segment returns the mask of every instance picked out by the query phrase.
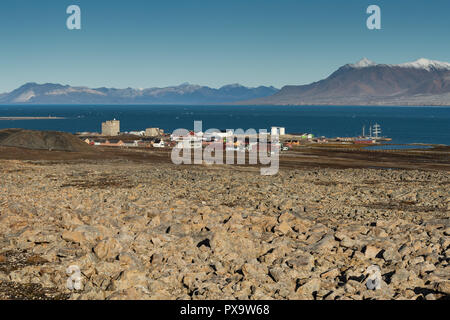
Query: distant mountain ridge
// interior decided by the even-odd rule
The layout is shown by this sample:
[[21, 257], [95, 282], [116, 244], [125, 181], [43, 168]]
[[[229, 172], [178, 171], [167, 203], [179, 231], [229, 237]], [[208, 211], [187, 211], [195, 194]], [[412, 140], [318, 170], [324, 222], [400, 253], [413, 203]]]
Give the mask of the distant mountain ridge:
[[8, 93], [0, 94], [0, 104], [215, 104], [230, 103], [247, 99], [251, 99], [270, 96], [279, 90], [273, 87], [260, 86], [255, 88], [251, 88], [236, 84], [227, 85], [217, 89], [204, 86], [194, 85], [187, 83], [181, 85], [162, 88], [134, 89], [133, 88], [119, 89], [101, 87], [103, 88], [74, 87], [66, 85], [48, 83], [44, 84], [30, 83], [26, 84]]
[[203, 86], [186, 83], [180, 85], [161, 88], [136, 89], [130, 88], [125, 89], [76, 87], [58, 84], [46, 84], [28, 83], [11, 92], [0, 94], [0, 104], [163, 104], [210, 104], [285, 105], [435, 105], [450, 106], [450, 63], [422, 58], [415, 61], [399, 64], [379, 64], [364, 58], [358, 62], [342, 66], [325, 79], [306, 85], [288, 85], [279, 90], [273, 87], [261, 86], [254, 88], [250, 88], [237, 84], [226, 85], [217, 89]]
[[286, 86], [272, 96], [237, 102], [241, 104], [299, 105], [450, 105], [450, 63], [421, 58], [413, 62], [394, 65], [375, 63], [365, 58], [355, 63], [342, 66], [327, 78], [307, 85], [292, 85]]

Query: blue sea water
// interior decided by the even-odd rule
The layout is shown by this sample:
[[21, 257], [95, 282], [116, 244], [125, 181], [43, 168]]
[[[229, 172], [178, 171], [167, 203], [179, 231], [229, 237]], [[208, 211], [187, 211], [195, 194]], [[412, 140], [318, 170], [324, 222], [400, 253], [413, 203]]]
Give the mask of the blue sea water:
[[312, 133], [316, 136], [336, 137], [357, 136], [361, 134], [362, 126], [366, 125], [366, 134], [369, 126], [377, 123], [381, 125], [382, 135], [393, 139], [392, 143], [403, 144], [411, 143], [450, 144], [450, 107], [404, 107], [330, 106], [188, 106], [142, 105], [123, 106], [85, 105], [42, 105], [36, 106], [2, 105], [0, 109], [0, 117], [18, 117], [22, 116], [39, 117], [54, 116], [67, 118], [58, 120], [0, 120], [0, 128], [20, 128], [40, 130], [53, 130], [71, 132], [101, 132], [101, 122], [115, 118], [121, 121], [121, 131], [143, 130], [149, 127], [158, 127], [170, 132], [178, 128], [193, 129], [194, 120], [203, 120], [203, 130], [210, 128], [225, 129], [269, 129], [272, 125], [285, 127], [287, 133]]

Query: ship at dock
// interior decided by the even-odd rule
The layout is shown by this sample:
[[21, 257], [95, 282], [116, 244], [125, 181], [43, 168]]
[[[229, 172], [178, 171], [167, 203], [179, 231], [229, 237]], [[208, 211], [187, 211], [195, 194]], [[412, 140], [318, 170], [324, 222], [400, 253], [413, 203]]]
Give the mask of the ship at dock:
[[362, 131], [362, 135], [354, 140], [354, 143], [359, 144], [367, 144], [376, 143], [384, 141], [390, 141], [393, 139], [380, 135], [382, 134], [381, 127], [378, 123], [374, 123], [376, 124], [369, 126], [369, 135], [366, 135], [365, 128], [365, 126], [363, 126]]

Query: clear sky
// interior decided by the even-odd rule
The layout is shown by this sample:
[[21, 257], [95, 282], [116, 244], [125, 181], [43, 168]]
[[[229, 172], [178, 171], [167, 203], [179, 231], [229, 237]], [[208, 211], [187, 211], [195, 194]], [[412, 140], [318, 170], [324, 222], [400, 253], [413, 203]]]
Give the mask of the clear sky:
[[[421, 57], [450, 62], [450, 0], [369, 0], [226, 0], [113, 0], [0, 0], [0, 92], [10, 91], [27, 82], [47, 82], [94, 87], [140, 88], [175, 85], [185, 82], [216, 87], [232, 83], [240, 83], [247, 86], [272, 85], [279, 87], [288, 84], [303, 84], [322, 79], [343, 64], [355, 62], [364, 57], [380, 63], [398, 63], [416, 60]], [[382, 30], [368, 30], [366, 26], [366, 9], [371, 3], [381, 6]], [[81, 7], [82, 30], [68, 30], [66, 26], [66, 9], [71, 3]]]

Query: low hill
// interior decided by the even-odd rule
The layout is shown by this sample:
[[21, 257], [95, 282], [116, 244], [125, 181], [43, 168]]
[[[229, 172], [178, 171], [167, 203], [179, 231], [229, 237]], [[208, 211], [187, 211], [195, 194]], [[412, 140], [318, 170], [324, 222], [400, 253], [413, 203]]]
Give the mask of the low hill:
[[16, 147], [29, 149], [58, 151], [81, 152], [89, 152], [93, 148], [75, 136], [69, 133], [52, 131], [40, 131], [17, 129], [5, 129], [0, 131], [0, 146], [11, 147]]

